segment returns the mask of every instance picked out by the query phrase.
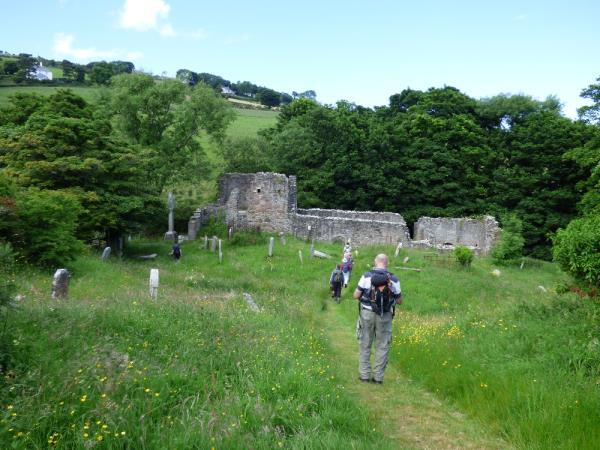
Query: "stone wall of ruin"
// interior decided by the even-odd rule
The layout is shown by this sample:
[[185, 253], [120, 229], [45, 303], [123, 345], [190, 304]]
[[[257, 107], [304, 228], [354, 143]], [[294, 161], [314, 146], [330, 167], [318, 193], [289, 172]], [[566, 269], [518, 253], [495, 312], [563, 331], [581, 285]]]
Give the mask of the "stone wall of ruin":
[[486, 216], [480, 219], [468, 218], [440, 218], [422, 217], [415, 223], [414, 238], [417, 241], [428, 241], [429, 245], [436, 246], [447, 244], [466, 246], [478, 251], [483, 254], [489, 254], [492, 248], [498, 240], [500, 236], [500, 229], [495, 219], [490, 216]]
[[390, 244], [395, 245], [400, 242], [408, 246], [415, 245], [440, 247], [446, 244], [467, 246], [482, 254], [488, 254], [499, 237], [500, 230], [494, 218], [487, 216], [481, 219], [459, 218], [436, 218], [422, 217], [415, 225], [415, 241], [411, 240], [407, 225], [400, 214], [388, 212], [372, 212], [319, 209], [297, 209], [296, 177], [281, 174], [260, 172], [256, 173], [225, 173], [219, 182], [219, 199], [217, 204], [198, 209], [190, 220], [188, 227], [188, 239], [194, 239], [200, 227], [211, 217], [221, 215], [230, 227], [237, 229], [252, 229], [290, 233], [300, 238], [327, 241], [344, 241], [350, 238], [355, 245]]

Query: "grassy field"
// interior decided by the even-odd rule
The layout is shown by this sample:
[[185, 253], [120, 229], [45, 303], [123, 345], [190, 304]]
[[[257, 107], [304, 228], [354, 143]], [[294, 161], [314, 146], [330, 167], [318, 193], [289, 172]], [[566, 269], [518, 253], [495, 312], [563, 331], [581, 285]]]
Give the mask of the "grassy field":
[[[463, 269], [452, 261], [419, 251], [405, 251], [390, 263], [401, 279], [406, 298], [395, 319], [393, 352], [383, 387], [356, 383], [356, 305], [347, 289], [339, 306], [330, 300], [326, 280], [334, 262], [308, 259], [308, 244], [288, 237], [288, 246], [276, 245], [274, 258], [266, 258], [268, 236], [238, 234], [233, 242], [224, 241], [224, 262], [219, 264], [217, 256], [201, 248], [201, 241], [184, 243], [182, 260], [178, 265], [168, 259], [168, 245], [162, 242], [133, 242], [125, 258], [102, 263], [95, 253], [73, 262], [70, 299], [58, 302], [49, 300], [51, 272], [29, 269], [19, 275], [19, 292], [26, 297], [9, 316], [13, 361], [0, 386], [0, 446], [20, 448], [225, 448], [450, 448], [593, 449], [600, 444], [600, 395], [598, 391], [598, 306], [571, 294], [557, 295], [551, 288], [565, 278], [553, 264], [539, 263], [520, 269], [502, 269], [499, 277], [492, 276], [490, 260], [477, 259], [471, 269]], [[360, 248], [352, 284], [378, 251], [393, 252], [391, 247]], [[150, 267], [160, 268], [161, 282], [158, 301], [149, 300], [147, 284]], [[263, 312], [254, 314], [243, 300], [242, 292], [250, 292]], [[133, 254], [158, 252], [157, 261], [138, 261]], [[400, 271], [405, 256], [423, 272]], [[342, 250], [331, 244], [319, 244], [318, 248], [335, 254]], [[304, 265], [299, 263], [298, 250], [304, 251]]]

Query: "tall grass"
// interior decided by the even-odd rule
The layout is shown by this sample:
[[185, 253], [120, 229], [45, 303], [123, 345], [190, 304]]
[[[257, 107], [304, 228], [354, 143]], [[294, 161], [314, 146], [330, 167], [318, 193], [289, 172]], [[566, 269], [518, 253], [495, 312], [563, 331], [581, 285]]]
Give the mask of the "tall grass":
[[[515, 268], [502, 268], [498, 278], [491, 274], [493, 267], [488, 259], [476, 259], [472, 268], [466, 270], [449, 261], [428, 261], [421, 252], [406, 252], [392, 261], [392, 266], [402, 266], [401, 259], [409, 253], [411, 266], [424, 268], [422, 272], [399, 271], [406, 300], [395, 320], [392, 361], [411, 377], [436, 394], [452, 401], [462, 410], [488, 424], [491, 429], [521, 449], [595, 449], [600, 447], [600, 395], [598, 388], [600, 378], [600, 309], [598, 304], [571, 294], [559, 295], [553, 289], [564, 277], [553, 264], [540, 262], [522, 270]], [[354, 308], [348, 305], [344, 312], [349, 320], [353, 319]]]
[[[180, 264], [168, 259], [169, 245], [162, 243], [139, 244], [129, 249], [130, 259], [102, 263], [97, 255], [82, 257], [73, 264], [70, 299], [58, 302], [48, 300], [50, 274], [28, 269], [20, 275], [20, 291], [27, 297], [12, 321], [15, 351], [10, 371], [4, 376], [0, 392], [0, 447], [33, 448], [244, 448], [387, 448], [381, 433], [375, 433], [366, 412], [345, 391], [337, 379], [335, 365], [317, 321], [318, 296], [306, 295], [306, 287], [290, 286], [290, 275], [298, 270], [297, 249], [305, 244], [296, 241], [266, 259], [266, 241], [260, 245], [232, 248], [225, 243], [225, 260], [220, 266], [216, 255], [200, 249], [200, 242], [185, 243]], [[152, 302], [147, 292], [149, 268], [160, 268], [159, 300]], [[321, 268], [317, 261], [296, 280], [315, 288]], [[250, 291], [263, 312], [250, 312], [241, 294]], [[135, 260], [135, 253], [159, 252], [156, 261]]]

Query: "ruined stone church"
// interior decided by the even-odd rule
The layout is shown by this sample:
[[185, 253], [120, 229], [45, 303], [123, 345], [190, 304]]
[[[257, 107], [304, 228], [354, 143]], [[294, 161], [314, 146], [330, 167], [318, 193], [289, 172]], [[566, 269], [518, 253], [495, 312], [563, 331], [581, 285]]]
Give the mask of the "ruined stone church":
[[320, 209], [301, 209], [297, 207], [296, 177], [276, 173], [260, 172], [256, 173], [226, 173], [220, 178], [218, 202], [196, 210], [188, 224], [188, 239], [195, 239], [200, 227], [211, 217], [222, 217], [229, 227], [236, 229], [249, 229], [273, 232], [283, 232], [304, 239], [312, 239], [333, 242], [344, 242], [350, 238], [355, 245], [392, 244], [401, 243], [406, 246], [427, 246], [434, 247], [464, 245], [482, 254], [488, 254], [498, 238], [500, 231], [496, 222], [490, 215], [481, 219], [463, 218], [420, 218], [415, 225], [415, 240], [411, 239], [409, 229], [401, 214], [389, 212], [373, 212]]

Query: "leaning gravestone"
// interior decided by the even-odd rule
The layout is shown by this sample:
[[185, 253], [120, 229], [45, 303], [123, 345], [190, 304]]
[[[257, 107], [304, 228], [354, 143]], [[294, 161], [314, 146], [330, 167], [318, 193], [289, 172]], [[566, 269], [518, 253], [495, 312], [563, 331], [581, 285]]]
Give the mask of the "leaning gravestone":
[[158, 299], [157, 298], [158, 289], [159, 285], [159, 269], [151, 269], [150, 272], [149, 284], [150, 292], [150, 297], [154, 300]]
[[67, 298], [68, 294], [69, 272], [65, 269], [57, 269], [54, 275], [52, 287], [52, 299], [62, 299]]
[[268, 253], [268, 257], [272, 257], [273, 255], [274, 237], [270, 237], [269, 240]]
[[218, 241], [218, 249], [219, 263], [222, 263], [223, 258], [222, 247], [222, 241], [220, 238]]
[[395, 257], [398, 257], [399, 255], [400, 249], [401, 251], [403, 244], [402, 246], [402, 242], [399, 242], [396, 248], [395, 253]]
[[303, 259], [302, 250], [299, 250], [298, 252], [301, 265], [303, 265]]
[[254, 301], [251, 295], [252, 294], [246, 293], [244, 291], [243, 296], [247, 303], [250, 309], [255, 312], [260, 312], [260, 308], [259, 307]]
[[111, 247], [105, 247], [104, 249], [101, 257], [102, 261], [106, 261], [110, 257], [111, 251]]
[[214, 253], [216, 250], [218, 239], [218, 237], [217, 236], [213, 236], [211, 242], [211, 246], [210, 251]]

